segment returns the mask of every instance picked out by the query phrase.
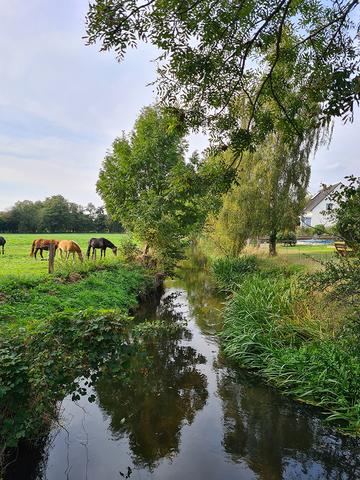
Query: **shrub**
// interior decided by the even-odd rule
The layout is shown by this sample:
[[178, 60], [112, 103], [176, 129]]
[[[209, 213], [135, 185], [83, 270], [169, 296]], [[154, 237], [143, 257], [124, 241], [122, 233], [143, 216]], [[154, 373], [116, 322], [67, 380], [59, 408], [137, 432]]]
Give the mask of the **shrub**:
[[285, 246], [295, 246], [297, 242], [296, 232], [289, 232], [286, 234], [279, 234], [277, 237], [277, 242], [285, 244], [283, 245]]

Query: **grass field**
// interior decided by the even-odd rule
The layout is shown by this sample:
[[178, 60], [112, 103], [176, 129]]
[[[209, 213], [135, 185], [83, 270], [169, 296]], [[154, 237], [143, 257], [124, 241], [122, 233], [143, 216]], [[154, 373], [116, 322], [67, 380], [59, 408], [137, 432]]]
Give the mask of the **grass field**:
[[[285, 247], [280, 244], [276, 247], [279, 258], [280, 256], [286, 261], [293, 263], [297, 263], [306, 265], [310, 266], [315, 264], [314, 260], [330, 261], [335, 253], [335, 249], [333, 245], [298, 245], [291, 247]], [[261, 250], [267, 253], [268, 251], [268, 245], [263, 245], [265, 246], [261, 246]]]
[[[25, 275], [45, 276], [48, 272], [48, 261], [42, 261], [38, 252], [36, 260], [30, 257], [32, 241], [38, 238], [55, 238], [59, 240], [73, 240], [78, 243], [85, 256], [87, 249], [87, 244], [89, 239], [93, 237], [100, 237], [104, 236], [117, 246], [121, 244], [123, 239], [128, 236], [122, 234], [76, 233], [72, 234], [67, 233], [63, 234], [2, 234], [6, 241], [5, 250], [5, 255], [0, 254], [0, 277], [8, 275], [14, 275], [18, 276]], [[54, 273], [60, 268], [60, 261], [57, 250], [55, 258]], [[112, 251], [107, 248], [106, 258], [110, 259], [114, 257]], [[48, 252], [43, 253], [44, 258], [48, 259]], [[72, 263], [72, 254], [68, 262]], [[79, 262], [76, 254], [75, 262]]]

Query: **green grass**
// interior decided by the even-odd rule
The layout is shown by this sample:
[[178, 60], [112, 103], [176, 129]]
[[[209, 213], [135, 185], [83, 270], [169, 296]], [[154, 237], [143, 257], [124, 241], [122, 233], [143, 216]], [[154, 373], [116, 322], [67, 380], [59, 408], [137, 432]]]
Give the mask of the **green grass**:
[[[122, 234], [101, 234], [97, 233], [71, 234], [67, 233], [65, 234], [2, 234], [6, 240], [5, 251], [4, 255], [0, 254], [0, 278], [7, 275], [12, 275], [21, 276], [28, 275], [40, 277], [48, 274], [48, 261], [42, 261], [39, 252], [36, 260], [29, 256], [31, 252], [31, 245], [33, 241], [38, 238], [56, 238], [59, 240], [73, 240], [77, 242], [85, 256], [86, 254], [88, 240], [93, 237], [104, 237], [108, 239], [118, 247], [128, 238], [128, 235]], [[58, 251], [56, 251], [54, 268], [55, 272], [62, 269], [58, 255]], [[115, 258], [110, 249], [106, 249], [106, 259]], [[48, 252], [43, 253], [44, 258], [48, 259]], [[75, 262], [79, 263], [77, 256], [75, 256]], [[69, 260], [70, 265], [72, 261], [72, 255]], [[97, 257], [98, 259], [100, 254], [98, 250]]]
[[290, 262], [310, 266], [314, 264], [314, 260], [313, 259], [317, 260], [328, 261], [334, 256], [335, 250], [334, 246], [330, 245], [296, 245], [293, 247], [285, 247], [281, 245], [277, 245], [277, 252], [279, 256]]
[[[57, 312], [83, 310], [90, 307], [105, 309], [116, 308], [125, 313], [135, 306], [138, 298], [146, 288], [144, 280], [144, 274], [139, 271], [131, 271], [124, 266], [121, 245], [129, 240], [129, 236], [120, 234], [95, 234], [99, 237], [104, 236], [119, 247], [117, 258], [108, 248], [106, 258], [100, 261], [98, 251], [98, 257], [96, 261], [85, 259], [84, 263], [80, 262], [76, 256], [74, 264], [70, 258], [67, 264], [61, 263], [56, 253], [53, 275], [48, 273], [48, 262], [39, 260], [39, 254], [36, 261], [30, 254], [32, 241], [36, 238], [49, 238], [53, 236], [45, 235], [14, 234], [4, 235], [6, 239], [5, 254], [0, 256], [0, 325], [11, 324], [25, 324], [32, 321], [38, 321]], [[77, 242], [86, 254], [87, 243], [93, 234], [60, 234], [53, 237], [60, 239], [71, 239]], [[44, 252], [46, 259], [49, 252]]]

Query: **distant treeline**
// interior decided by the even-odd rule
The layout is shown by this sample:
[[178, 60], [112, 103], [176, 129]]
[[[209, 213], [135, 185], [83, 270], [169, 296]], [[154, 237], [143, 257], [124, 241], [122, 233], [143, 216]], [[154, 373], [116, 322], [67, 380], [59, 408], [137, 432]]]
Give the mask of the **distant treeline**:
[[120, 222], [113, 220], [111, 216], [106, 213], [104, 206], [96, 207], [91, 203], [84, 207], [75, 203], [70, 202], [60, 195], [56, 195], [51, 197], [47, 197], [44, 201], [38, 201], [34, 202], [27, 200], [17, 202], [14, 206], [7, 210], [0, 212], [0, 232], [5, 233], [29, 233], [46, 232], [50, 233], [63, 232], [102, 232], [119, 233], [124, 231]]

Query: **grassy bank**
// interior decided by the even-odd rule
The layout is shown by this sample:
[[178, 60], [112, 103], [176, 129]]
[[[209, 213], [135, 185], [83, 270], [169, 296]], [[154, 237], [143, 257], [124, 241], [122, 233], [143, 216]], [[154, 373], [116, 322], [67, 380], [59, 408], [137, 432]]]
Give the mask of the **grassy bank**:
[[[0, 456], [0, 467], [6, 447], [15, 447], [20, 439], [30, 439], [47, 431], [56, 414], [56, 403], [70, 393], [76, 398], [87, 393], [77, 382], [76, 378], [85, 377], [89, 386], [101, 375], [109, 373], [126, 379], [129, 369], [129, 358], [143, 350], [142, 356], [145, 363], [146, 355], [142, 339], [144, 335], [156, 333], [160, 325], [134, 325], [129, 315], [142, 299], [155, 293], [153, 274], [134, 263], [126, 263], [124, 259], [129, 259], [129, 245], [124, 236], [117, 238], [105, 235], [118, 246], [124, 244], [116, 258], [109, 250], [105, 261], [76, 261], [67, 265], [55, 261], [55, 273], [47, 274], [47, 262], [29, 258], [32, 235], [6, 236], [5, 254], [0, 259]], [[65, 236], [69, 239], [74, 239], [85, 249], [89, 235]]]
[[301, 400], [321, 407], [327, 420], [333, 422], [344, 431], [357, 435], [360, 430], [360, 380], [358, 312], [342, 296], [334, 296], [336, 282], [326, 291], [310, 288], [319, 276], [316, 272], [309, 275], [307, 267], [294, 265], [279, 257], [273, 260], [250, 255], [237, 259], [218, 259], [213, 263], [212, 272], [219, 286], [230, 294], [224, 310], [225, 321], [222, 335], [224, 352], [247, 369], [251, 369], [284, 393]]

